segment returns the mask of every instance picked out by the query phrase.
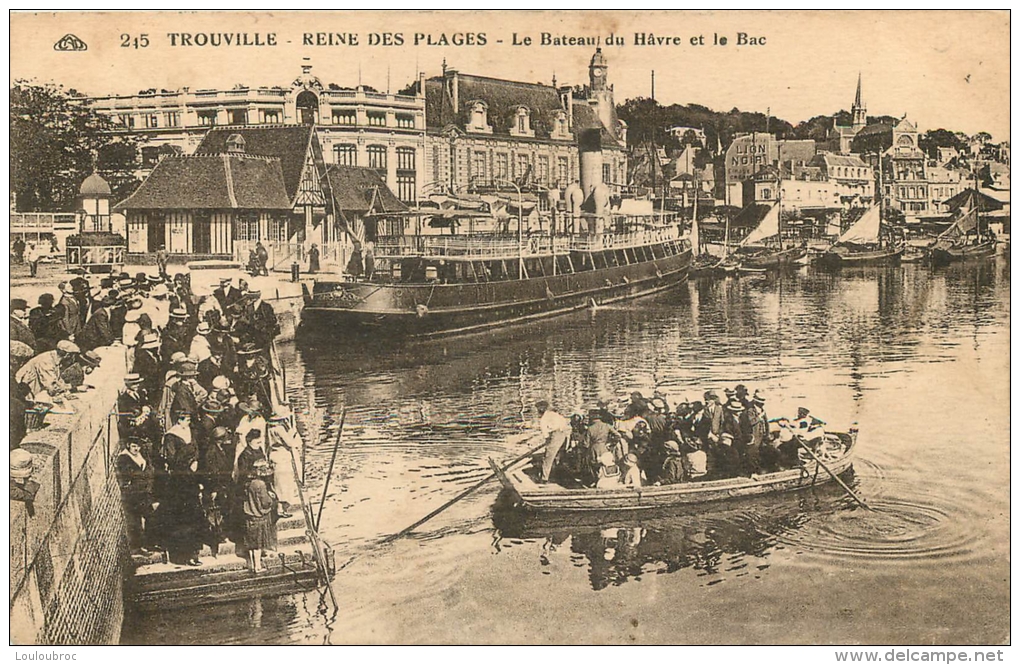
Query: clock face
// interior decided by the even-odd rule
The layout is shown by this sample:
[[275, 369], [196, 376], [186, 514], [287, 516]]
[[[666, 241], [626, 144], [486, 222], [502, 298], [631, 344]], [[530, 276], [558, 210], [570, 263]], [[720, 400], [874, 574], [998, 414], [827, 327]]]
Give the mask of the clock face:
[[593, 73], [596, 77], [600, 77], [604, 74], [604, 70], [601, 68], [597, 67], [593, 69]]

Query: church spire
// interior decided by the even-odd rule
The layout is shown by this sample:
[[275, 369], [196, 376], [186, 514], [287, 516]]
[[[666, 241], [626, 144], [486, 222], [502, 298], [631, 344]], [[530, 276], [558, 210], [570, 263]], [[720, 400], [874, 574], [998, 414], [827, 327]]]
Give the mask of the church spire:
[[867, 125], [867, 115], [866, 108], [862, 99], [862, 78], [859, 71], [855, 100], [851, 109], [852, 123], [852, 128], [858, 131]]

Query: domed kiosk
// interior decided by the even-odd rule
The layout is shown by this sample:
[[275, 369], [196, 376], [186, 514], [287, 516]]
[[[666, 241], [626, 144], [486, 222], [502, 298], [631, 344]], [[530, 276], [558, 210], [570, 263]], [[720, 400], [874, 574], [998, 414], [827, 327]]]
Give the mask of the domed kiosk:
[[66, 245], [68, 269], [86, 272], [111, 272], [118, 266], [123, 266], [126, 247], [126, 240], [122, 235], [114, 233], [112, 227], [110, 201], [113, 193], [108, 182], [95, 171], [84, 180], [79, 189], [80, 206], [78, 211], [79, 233], [67, 239]]

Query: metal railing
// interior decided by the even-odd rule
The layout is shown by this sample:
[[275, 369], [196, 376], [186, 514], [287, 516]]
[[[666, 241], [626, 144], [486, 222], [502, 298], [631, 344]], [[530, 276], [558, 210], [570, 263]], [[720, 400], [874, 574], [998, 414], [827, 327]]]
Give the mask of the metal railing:
[[[302, 271], [306, 271], [308, 267], [308, 254], [311, 247], [311, 242], [261, 241], [268, 254], [267, 267], [268, 271], [289, 271], [292, 263], [299, 263]], [[346, 254], [341, 243], [317, 244], [320, 254], [320, 269], [325, 270], [331, 266], [342, 266]], [[235, 240], [233, 244], [233, 259], [247, 266], [249, 259], [250, 251], [255, 249], [258, 241]]]
[[51, 233], [55, 231], [77, 231], [77, 216], [73, 213], [10, 213], [10, 232], [15, 233]]

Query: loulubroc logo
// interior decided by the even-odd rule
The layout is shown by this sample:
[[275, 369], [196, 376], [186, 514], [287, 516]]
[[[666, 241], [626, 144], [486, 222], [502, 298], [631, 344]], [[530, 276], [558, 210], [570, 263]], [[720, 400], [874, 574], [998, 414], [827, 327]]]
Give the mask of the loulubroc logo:
[[53, 48], [57, 51], [86, 51], [88, 47], [85, 42], [78, 37], [69, 33], [56, 42]]

